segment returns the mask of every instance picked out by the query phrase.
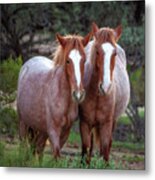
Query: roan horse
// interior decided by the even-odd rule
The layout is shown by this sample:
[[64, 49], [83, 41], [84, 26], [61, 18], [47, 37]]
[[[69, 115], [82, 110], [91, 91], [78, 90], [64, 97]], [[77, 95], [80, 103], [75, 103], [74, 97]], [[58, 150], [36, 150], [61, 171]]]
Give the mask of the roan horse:
[[90, 41], [85, 50], [87, 55], [87, 59], [85, 65], [84, 82], [86, 91], [86, 95], [85, 100], [81, 103], [79, 107], [80, 123], [80, 128], [82, 143], [82, 160], [86, 154], [86, 162], [90, 163], [93, 146], [93, 133], [100, 148], [100, 154], [106, 162], [108, 162], [110, 150], [112, 142], [112, 133], [114, 129], [116, 121], [126, 108], [129, 101], [130, 93], [130, 87], [129, 80], [126, 68], [126, 58], [124, 50], [117, 44], [117, 42], [121, 35], [122, 29], [121, 25], [115, 29], [107, 28], [103, 28], [99, 29], [97, 25], [94, 22], [92, 26], [94, 39], [91, 43]]
[[23, 140], [28, 137], [30, 144], [32, 144], [34, 149], [34, 153], [39, 155], [39, 159], [41, 159], [46, 141], [48, 137], [49, 139], [53, 150], [53, 154], [55, 158], [60, 157], [60, 149], [64, 144], [69, 134], [72, 123], [77, 119], [78, 115], [78, 103], [82, 102], [85, 96], [85, 91], [83, 87], [84, 65], [86, 59], [85, 54], [84, 48], [87, 44], [91, 36], [91, 32], [87, 36], [83, 37], [76, 35], [70, 35], [63, 37], [57, 33], [57, 38], [59, 45], [54, 55], [54, 59], [52, 62], [50, 59], [40, 56], [32, 58], [24, 64], [20, 72], [18, 83], [17, 105], [20, 123], [20, 136]]

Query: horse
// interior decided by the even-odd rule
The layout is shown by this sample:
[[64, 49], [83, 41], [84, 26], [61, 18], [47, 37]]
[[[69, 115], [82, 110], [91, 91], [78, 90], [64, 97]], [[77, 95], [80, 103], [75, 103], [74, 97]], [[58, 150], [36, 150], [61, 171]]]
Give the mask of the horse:
[[84, 37], [77, 35], [71, 35], [63, 36], [59, 34], [56, 34], [56, 37], [59, 44], [54, 54], [53, 61], [45, 57], [41, 56], [37, 56], [30, 59], [22, 66], [19, 76], [18, 82], [17, 105], [19, 120], [19, 131], [20, 139], [23, 140], [28, 139], [30, 144], [33, 145], [33, 153], [39, 156], [39, 159], [42, 159], [44, 147], [45, 147], [46, 141], [49, 138], [54, 158], [60, 157], [60, 150], [66, 141], [68, 137], [73, 122], [77, 119], [78, 115], [78, 104], [84, 100], [85, 96], [85, 91], [83, 86], [84, 66], [85, 60], [86, 58], [84, 48], [87, 44], [91, 36], [91, 33], [89, 33]]
[[130, 87], [128, 74], [126, 68], [126, 56], [124, 50], [117, 43], [121, 35], [122, 31], [122, 27], [121, 25], [114, 29], [107, 27], [99, 29], [97, 25], [94, 22], [92, 25], [92, 30], [94, 39], [87, 45], [85, 49], [87, 57], [86, 58], [84, 78], [84, 86], [86, 91], [86, 95], [85, 99], [79, 106], [80, 127], [80, 131], [82, 143], [82, 163], [85, 159], [89, 165], [92, 156], [94, 136], [97, 144], [99, 147], [100, 156], [108, 163], [109, 157], [112, 141], [112, 135], [117, 120], [120, 116], [125, 110], [128, 104], [130, 96]]

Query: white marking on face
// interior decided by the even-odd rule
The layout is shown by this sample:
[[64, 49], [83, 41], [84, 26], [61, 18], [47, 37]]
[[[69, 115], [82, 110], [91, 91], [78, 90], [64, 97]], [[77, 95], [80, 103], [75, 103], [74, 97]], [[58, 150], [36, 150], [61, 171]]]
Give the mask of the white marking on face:
[[69, 57], [72, 61], [74, 66], [76, 81], [77, 79], [77, 86], [80, 87], [81, 78], [81, 74], [80, 67], [81, 56], [78, 50], [76, 49], [74, 49], [70, 51]]
[[104, 91], [107, 92], [109, 88], [110, 84], [111, 86], [110, 71], [111, 58], [114, 48], [111, 44], [107, 42], [108, 43], [103, 43], [102, 46], [103, 52], [104, 50], [104, 62], [103, 66], [104, 70], [103, 79], [104, 82], [103, 87]]

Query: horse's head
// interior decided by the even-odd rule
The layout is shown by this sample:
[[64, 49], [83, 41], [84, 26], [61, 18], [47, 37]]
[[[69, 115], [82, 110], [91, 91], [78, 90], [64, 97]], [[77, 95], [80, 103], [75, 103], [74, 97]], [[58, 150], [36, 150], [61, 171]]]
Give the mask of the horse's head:
[[89, 34], [84, 37], [83, 37], [76, 35], [69, 35], [64, 37], [58, 34], [56, 36], [58, 41], [59, 41], [62, 51], [63, 57], [62, 56], [63, 62], [63, 64], [65, 68], [67, 76], [70, 86], [73, 100], [79, 103], [83, 101], [85, 96], [85, 91], [83, 86], [84, 66], [85, 60], [86, 60], [84, 48], [87, 44], [88, 43], [90, 38], [91, 38], [92, 33], [89, 33]]
[[119, 25], [116, 29], [106, 28], [101, 28], [99, 29], [97, 25], [94, 22], [92, 25], [94, 40], [94, 45], [92, 51], [93, 54], [92, 57], [95, 62], [94, 62], [97, 69], [98, 75], [98, 85], [100, 93], [104, 95], [108, 94], [108, 91], [109, 93], [111, 88], [113, 77], [113, 72], [115, 65], [115, 61], [117, 53], [116, 44], [121, 35], [122, 31], [122, 27], [120, 26]]

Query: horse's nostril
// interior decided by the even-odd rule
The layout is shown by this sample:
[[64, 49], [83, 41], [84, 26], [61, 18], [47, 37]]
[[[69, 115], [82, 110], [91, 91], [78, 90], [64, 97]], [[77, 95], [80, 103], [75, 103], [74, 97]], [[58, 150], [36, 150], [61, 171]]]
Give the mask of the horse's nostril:
[[102, 92], [103, 90], [102, 83], [99, 84], [99, 88]]
[[82, 102], [85, 96], [85, 90], [80, 90], [82, 91], [74, 91], [73, 90], [72, 95], [75, 101], [80, 102]]
[[101, 82], [99, 85], [99, 90], [102, 95], [105, 95], [106, 94], [104, 90], [103, 85]]
[[76, 91], [73, 91], [72, 93], [73, 97], [76, 97]]

